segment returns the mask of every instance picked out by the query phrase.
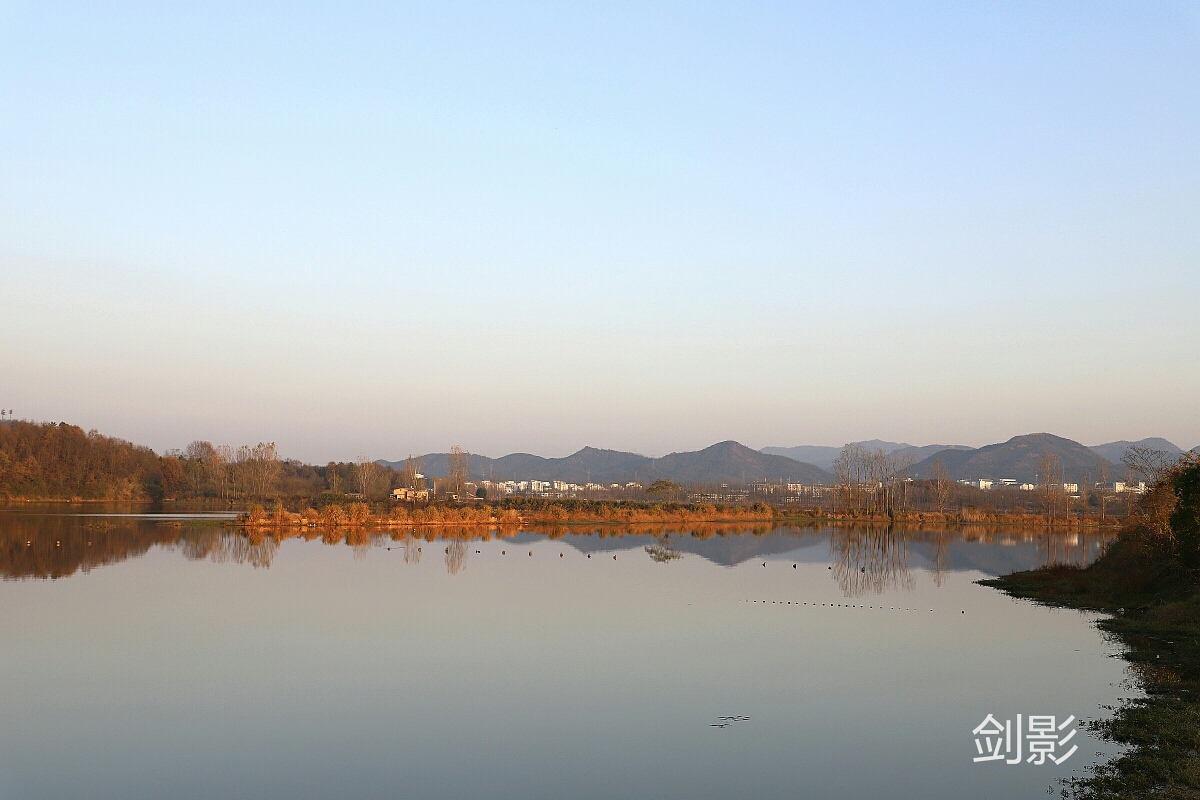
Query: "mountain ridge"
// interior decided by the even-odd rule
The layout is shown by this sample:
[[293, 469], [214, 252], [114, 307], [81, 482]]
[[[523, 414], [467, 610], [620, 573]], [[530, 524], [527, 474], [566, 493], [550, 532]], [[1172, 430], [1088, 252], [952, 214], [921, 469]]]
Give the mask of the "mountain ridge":
[[[635, 481], [645, 484], [659, 479], [691, 483], [729, 483], [768, 479], [810, 484], [832, 482], [833, 476], [819, 467], [782, 456], [760, 452], [731, 440], [712, 445], [701, 450], [676, 452], [657, 458], [627, 452], [586, 447], [564, 458], [546, 458], [525, 453], [516, 453], [497, 458], [470, 454], [468, 475], [474, 480], [561, 480], [579, 484], [590, 482], [605, 484]], [[449, 473], [448, 453], [431, 453], [423, 455], [425, 474], [441, 477]], [[401, 460], [382, 463], [398, 468], [405, 463]]]

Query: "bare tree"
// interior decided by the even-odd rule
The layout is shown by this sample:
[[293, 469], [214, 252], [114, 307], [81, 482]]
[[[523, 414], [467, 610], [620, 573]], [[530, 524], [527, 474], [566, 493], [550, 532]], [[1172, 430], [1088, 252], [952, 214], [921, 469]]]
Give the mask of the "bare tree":
[[930, 477], [935, 505], [939, 513], [944, 513], [954, 485], [946, 468], [940, 457], [936, 457], [932, 466]]
[[456, 444], [451, 450], [448, 460], [449, 471], [448, 480], [448, 489], [461, 498], [465, 492], [469, 471], [469, 454]]
[[249, 493], [257, 497], [266, 497], [271, 493], [275, 482], [281, 470], [281, 466], [275, 443], [264, 443], [260, 442], [254, 448], [250, 448], [244, 463]]
[[367, 498], [373, 493], [379, 478], [383, 471], [379, 464], [364, 455], [360, 455], [356, 461], [354, 475], [356, 486], [360, 494]]
[[1144, 446], [1135, 445], [1128, 448], [1122, 457], [1122, 461], [1130, 471], [1140, 476], [1148, 486], [1156, 486], [1168, 474], [1176, 460], [1164, 451], [1155, 450]]
[[1048, 523], [1052, 520], [1057, 509], [1059, 497], [1062, 493], [1061, 466], [1057, 455], [1047, 452], [1039, 459], [1038, 466], [1040, 475], [1039, 494], [1042, 508]]
[[404, 488], [412, 489], [423, 488], [423, 486], [418, 486], [419, 482], [423, 482], [424, 461], [422, 456], [414, 456], [410, 454], [407, 458], [403, 467], [400, 473], [400, 482]]
[[1100, 517], [1102, 521], [1106, 518], [1107, 504], [1112, 495], [1112, 488], [1110, 484], [1110, 467], [1109, 463], [1106, 459], [1102, 459], [1098, 467], [1098, 480], [1095, 489], [1100, 508]]
[[857, 510], [860, 499], [865, 493], [865, 487], [871, 471], [871, 454], [859, 444], [847, 444], [843, 448], [833, 467], [842, 501], [847, 512]]

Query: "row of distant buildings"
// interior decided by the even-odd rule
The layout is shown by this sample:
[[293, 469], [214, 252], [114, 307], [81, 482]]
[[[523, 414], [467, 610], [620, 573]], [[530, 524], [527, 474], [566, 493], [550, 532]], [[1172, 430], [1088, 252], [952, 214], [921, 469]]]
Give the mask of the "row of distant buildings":
[[476, 484], [490, 493], [494, 492], [503, 495], [526, 494], [537, 496], [555, 495], [560, 496], [577, 494], [583, 492], [616, 491], [638, 491], [644, 488], [639, 482], [629, 482], [624, 484], [614, 483], [607, 486], [592, 482], [587, 482], [582, 485], [558, 480], [544, 481], [537, 480], [496, 482], [484, 479]]
[[[645, 488], [640, 482], [612, 483], [607, 485], [591, 482], [580, 484], [557, 480], [501, 481], [483, 480], [466, 484], [467, 494], [472, 498], [481, 487], [487, 497], [522, 496], [549, 498], [565, 498], [600, 494], [610, 496], [641, 492]], [[743, 486], [732, 487], [726, 484], [688, 493], [690, 501], [730, 504], [745, 501], [756, 495], [766, 495], [784, 502], [801, 502], [807, 499], [815, 500], [837, 491], [837, 486], [759, 480]], [[980, 478], [956, 481], [961, 485], [983, 490], [1012, 489], [1023, 491], [1036, 491], [1041, 485], [1008, 478]], [[401, 501], [428, 501], [433, 494], [429, 489], [402, 489], [392, 490], [392, 498]], [[1130, 493], [1141, 494], [1146, 491], [1146, 483], [1116, 482], [1107, 489], [1115, 494]], [[1055, 484], [1066, 494], [1078, 496], [1080, 491], [1079, 483]]]
[[[1027, 483], [1021, 483], [1012, 478], [992, 479], [979, 478], [981, 479], [959, 480], [959, 484], [983, 490], [990, 490], [998, 488], [1013, 488], [1025, 491], [1033, 491], [1039, 488], [1039, 484]], [[1136, 484], [1125, 482], [1116, 482], [1110, 487], [1104, 487], [1116, 494], [1129, 493], [1143, 494], [1146, 490], [1146, 485], [1143, 481]], [[1078, 483], [1064, 483], [1057, 485], [1067, 494], [1078, 495], [1080, 490]], [[1095, 488], [1101, 488], [1101, 484], [1097, 484]]]

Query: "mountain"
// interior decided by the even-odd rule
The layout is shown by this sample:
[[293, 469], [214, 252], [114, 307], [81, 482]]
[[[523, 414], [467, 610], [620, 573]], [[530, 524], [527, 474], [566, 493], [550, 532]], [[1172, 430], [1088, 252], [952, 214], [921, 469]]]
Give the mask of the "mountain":
[[[565, 458], [547, 458], [524, 453], [514, 453], [496, 459], [471, 453], [469, 460], [469, 477], [478, 480], [550, 480], [555, 479], [575, 483], [595, 482], [600, 483], [623, 482], [631, 480], [654, 459], [638, 454], [586, 447]], [[448, 453], [431, 453], [423, 456], [425, 473], [434, 476], [446, 476], [449, 472]], [[403, 461], [385, 462], [396, 468], [403, 467]]]
[[[514, 480], [561, 480], [574, 483], [594, 482], [604, 484], [637, 481], [644, 484], [661, 478], [682, 483], [738, 483], [762, 478], [803, 483], [827, 483], [833, 477], [818, 467], [781, 456], [762, 453], [728, 440], [700, 451], [675, 453], [656, 459], [633, 453], [587, 447], [565, 458], [547, 458], [521, 453], [494, 458], [472, 454], [468, 460], [471, 479]], [[425, 473], [434, 476], [448, 475], [448, 453], [432, 453], [423, 456]], [[403, 461], [389, 462], [380, 462], [396, 468], [403, 467]]]
[[[826, 471], [831, 471], [835, 460], [839, 457], [843, 447], [814, 446], [803, 445], [792, 447], [764, 447], [761, 452], [787, 457], [791, 459], [815, 465]], [[887, 453], [911, 453], [917, 461], [944, 450], [972, 449], [962, 445], [938, 445], [916, 446], [905, 443], [889, 442], [877, 439], [852, 443], [872, 450], [880, 449]]]
[[754, 450], [734, 441], [726, 441], [695, 452], [673, 453], [653, 461], [653, 470], [661, 477], [683, 483], [726, 483], [747, 482], [757, 479], [784, 480], [801, 483], [826, 483], [832, 481], [832, 475], [818, 467], [783, 456]]
[[892, 455], [911, 455], [916, 463], [936, 454], [947, 450], [954, 451], [970, 451], [976, 449], [971, 447], [963, 445], [935, 445], [917, 446], [911, 446], [903, 447], [893, 451]]
[[1181, 455], [1184, 451], [1169, 441], [1162, 438], [1154, 437], [1134, 442], [1122, 440], [1099, 445], [1091, 446], [1089, 449], [1115, 464], [1120, 463], [1121, 459], [1128, 448], [1134, 446], [1141, 446], [1156, 450], [1167, 452], [1171, 456]]
[[761, 452], [765, 454], [776, 455], [815, 465], [825, 470], [831, 470], [834, 462], [843, 448], [838, 447], [801, 445], [793, 447], [768, 447], [762, 448]]
[[1081, 481], [1088, 474], [1095, 476], [1102, 457], [1078, 442], [1046, 433], [1038, 433], [1014, 437], [1006, 442], [990, 445], [974, 450], [944, 450], [928, 457], [916, 464], [912, 472], [915, 477], [928, 477], [932, 469], [934, 460], [939, 457], [953, 479], [997, 478], [1012, 478], [1022, 482], [1036, 482], [1039, 470], [1038, 463], [1043, 454], [1050, 453], [1058, 456], [1064, 479], [1073, 482]]

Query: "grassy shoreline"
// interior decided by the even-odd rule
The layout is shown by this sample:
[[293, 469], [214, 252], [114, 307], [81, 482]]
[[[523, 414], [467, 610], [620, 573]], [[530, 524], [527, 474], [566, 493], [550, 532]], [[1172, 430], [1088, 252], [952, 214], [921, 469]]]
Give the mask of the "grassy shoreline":
[[1099, 628], [1118, 642], [1145, 697], [1123, 700], [1110, 718], [1089, 723], [1089, 727], [1103, 739], [1126, 745], [1130, 749], [1109, 762], [1097, 766], [1090, 777], [1066, 781], [1062, 797], [1093, 798], [1200, 798], [1200, 595], [1187, 578], [1168, 566], [1152, 567], [1153, 575], [1135, 574], [1148, 568], [1147, 562], [1139, 563], [1127, 542], [1119, 542], [1089, 568], [1056, 566], [979, 581], [1011, 595], [1054, 606], [1102, 611], [1109, 615], [1098, 621]]
[[788, 508], [759, 503], [747, 505], [716, 505], [700, 503], [522, 499], [488, 503], [469, 503], [389, 504], [337, 501], [291, 511], [281, 502], [270, 510], [255, 504], [237, 518], [236, 526], [252, 528], [331, 527], [375, 527], [461, 525], [521, 525], [528, 524], [597, 525], [723, 523], [825, 524], [838, 523], [881, 525], [963, 527], [979, 525], [1023, 527], [1059, 531], [1116, 531], [1116, 519], [1078, 518], [1048, 520], [1041, 515], [1023, 514], [948, 513], [909, 511], [895, 514], [831, 513], [819, 508]]

